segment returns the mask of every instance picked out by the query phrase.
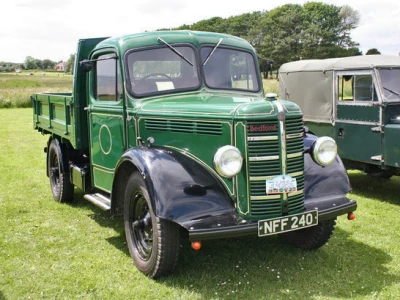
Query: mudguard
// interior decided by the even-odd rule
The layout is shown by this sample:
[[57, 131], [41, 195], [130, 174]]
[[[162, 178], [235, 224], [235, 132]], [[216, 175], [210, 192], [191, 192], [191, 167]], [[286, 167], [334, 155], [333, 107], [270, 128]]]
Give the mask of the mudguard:
[[[148, 192], [152, 202], [153, 210], [158, 217], [170, 220], [177, 223], [186, 228], [190, 227], [191, 224], [197, 220], [210, 219], [214, 217], [220, 222], [224, 220], [229, 223], [234, 222], [237, 215], [234, 206], [233, 202], [223, 186], [213, 173], [194, 160], [178, 152], [163, 148], [136, 147], [129, 150], [123, 154], [117, 166], [117, 171], [114, 178], [118, 178], [119, 171], [124, 169], [128, 165], [134, 166], [144, 178], [147, 186]], [[121, 206], [115, 201], [120, 201], [124, 197], [119, 197], [113, 192], [112, 199], [113, 205]], [[114, 180], [113, 191], [117, 190], [116, 188], [117, 180]]]
[[305, 161], [305, 198], [317, 198], [325, 196], [338, 195], [344, 195], [351, 190], [349, 179], [345, 168], [339, 156], [337, 156], [334, 162], [329, 166], [323, 167], [314, 162], [311, 155], [311, 147], [318, 138], [315, 135], [307, 134], [304, 140], [304, 145], [305, 153], [304, 157]]
[[350, 182], [345, 168], [339, 156], [337, 156], [334, 162], [329, 166], [323, 167], [314, 162], [311, 153], [313, 144], [319, 138], [311, 134], [306, 134], [304, 141], [304, 155], [305, 191], [305, 208], [310, 209], [317, 207], [321, 210], [329, 210], [337, 206], [343, 205], [349, 201], [346, 197], [346, 195], [351, 189]]

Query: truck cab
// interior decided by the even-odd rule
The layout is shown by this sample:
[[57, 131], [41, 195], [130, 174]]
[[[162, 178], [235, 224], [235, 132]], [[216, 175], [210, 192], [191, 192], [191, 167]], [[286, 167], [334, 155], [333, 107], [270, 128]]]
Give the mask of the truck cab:
[[400, 146], [397, 136], [400, 132], [400, 92], [398, 84], [400, 77], [400, 60], [399, 56], [368, 55], [361, 56], [320, 60], [307, 60], [289, 63], [282, 65], [279, 71], [280, 89], [280, 95], [298, 104], [303, 110], [305, 123], [311, 132], [320, 135], [326, 135], [334, 138], [338, 146], [338, 153], [347, 168], [361, 170], [372, 176], [387, 178], [400, 174], [399, 164], [400, 160], [399, 152]]
[[128, 247], [134, 263], [139, 270], [149, 277], [155, 278], [169, 274], [174, 270], [179, 259], [180, 242], [189, 240], [194, 249], [199, 249], [203, 240], [253, 234], [261, 237], [279, 234], [294, 246], [309, 250], [319, 248], [327, 242], [332, 234], [337, 216], [346, 215], [352, 220], [357, 204], [346, 196], [350, 189], [348, 177], [336, 152], [336, 143], [329, 137], [318, 137], [304, 132], [302, 114], [298, 104], [276, 99], [276, 95], [264, 96], [256, 53], [247, 41], [230, 35], [189, 31], [162, 31], [127, 35], [118, 37], [80, 40], [78, 45], [73, 94], [37, 94], [32, 96], [34, 111], [34, 129], [49, 136], [47, 151], [47, 172], [55, 201], [71, 202], [75, 186], [84, 191], [84, 198], [114, 215], [123, 215]]

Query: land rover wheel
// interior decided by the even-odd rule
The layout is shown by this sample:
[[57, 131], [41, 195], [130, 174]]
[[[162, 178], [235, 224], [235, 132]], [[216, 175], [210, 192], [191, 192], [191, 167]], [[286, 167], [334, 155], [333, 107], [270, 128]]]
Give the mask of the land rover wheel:
[[311, 227], [303, 229], [282, 234], [284, 240], [298, 248], [305, 250], [314, 250], [319, 248], [328, 242], [331, 236], [333, 231], [336, 224], [336, 218], [320, 221], [318, 225]]
[[48, 177], [49, 175], [50, 184], [53, 197], [57, 202], [68, 202], [72, 201], [73, 197], [74, 187], [70, 181], [69, 174], [65, 168], [68, 166], [64, 166], [62, 159], [65, 154], [67, 153], [63, 153], [60, 143], [54, 138], [49, 145], [47, 159]]
[[180, 242], [179, 227], [173, 223], [159, 218], [155, 216], [144, 180], [139, 173], [135, 172], [130, 176], [125, 193], [124, 202], [124, 222], [126, 238], [130, 254], [136, 267], [143, 273], [151, 278], [155, 278], [167, 275], [173, 271], [178, 263], [180, 246]]

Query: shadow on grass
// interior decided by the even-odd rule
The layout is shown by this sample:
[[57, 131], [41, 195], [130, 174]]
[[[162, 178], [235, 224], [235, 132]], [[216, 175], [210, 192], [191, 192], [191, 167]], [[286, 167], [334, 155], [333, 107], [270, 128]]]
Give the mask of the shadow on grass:
[[118, 234], [118, 236], [111, 237], [107, 239], [109, 243], [122, 252], [129, 256], [129, 251], [127, 247], [126, 242], [124, 230], [124, 224], [122, 216], [111, 216], [110, 212], [104, 211], [88, 201], [83, 198], [84, 195], [82, 191], [75, 189], [74, 200], [73, 202], [69, 203], [70, 206], [83, 209], [92, 212], [88, 214], [88, 217], [92, 219], [102, 227], [111, 228], [115, 230]]
[[202, 295], [204, 299], [237, 297], [239, 299], [277, 299], [293, 297], [291, 299], [308, 299], [317, 296], [338, 298], [359, 295], [370, 295], [380, 291], [392, 282], [398, 282], [398, 276], [388, 274], [388, 269], [384, 266], [393, 259], [384, 252], [361, 243], [350, 240], [347, 232], [336, 228], [334, 235], [329, 244], [316, 251], [309, 252], [296, 249], [283, 243], [279, 237], [266, 238], [248, 237], [238, 239], [216, 240], [206, 241], [202, 250], [198, 252], [192, 251], [188, 248], [184, 248], [180, 267], [177, 273], [163, 280], [164, 284], [196, 291]]
[[6, 298], [1, 290], [0, 291], [0, 300], [6, 300]]
[[[254, 236], [233, 239], [207, 240], [203, 242], [203, 248], [199, 251], [192, 251], [187, 240], [182, 241], [182, 251], [178, 268], [175, 272], [168, 277], [157, 280], [161, 284], [176, 289], [180, 289], [195, 293], [205, 299], [219, 298], [256, 299], [283, 299], [287, 298], [300, 299], [307, 299], [315, 297], [349, 298], [357, 295], [362, 296], [374, 296], [392, 283], [400, 281], [400, 276], [391, 274], [385, 265], [392, 261], [392, 257], [383, 251], [352, 239], [348, 232], [337, 227], [329, 243], [316, 251], [303, 251], [292, 247], [286, 244], [278, 237], [259, 238]], [[108, 238], [109, 243], [129, 257], [130, 255], [126, 244], [122, 217], [111, 217], [108, 212], [104, 212], [85, 200], [80, 195], [76, 195], [72, 206], [86, 209], [91, 212], [87, 215], [101, 226], [114, 229], [118, 235]], [[351, 177], [355, 182], [357, 194], [361, 184], [365, 181], [362, 174]], [[386, 196], [380, 191], [381, 200], [385, 201]]]
[[361, 172], [354, 172], [349, 172], [349, 177], [353, 190], [352, 192], [357, 195], [362, 197], [373, 198], [380, 201], [392, 204], [400, 205], [400, 200], [398, 196], [400, 189], [400, 176], [394, 176], [390, 179], [384, 179], [371, 177]]

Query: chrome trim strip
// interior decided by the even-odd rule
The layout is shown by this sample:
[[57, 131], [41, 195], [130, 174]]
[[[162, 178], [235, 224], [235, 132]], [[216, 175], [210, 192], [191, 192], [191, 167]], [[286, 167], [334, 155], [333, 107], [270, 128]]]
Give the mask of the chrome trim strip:
[[[286, 158], [287, 155], [286, 154], [287, 149], [286, 144], [286, 132], [285, 123], [283, 120], [279, 120], [279, 117], [278, 118], [280, 132], [281, 150], [281, 154], [282, 158]], [[284, 113], [284, 109], [282, 104], [278, 101], [274, 101], [275, 105], [276, 104], [278, 111], [278, 117], [279, 115], [279, 113]], [[285, 159], [282, 159], [282, 174], [286, 174], [287, 164]]]
[[[281, 151], [281, 158], [282, 156], [281, 163], [282, 167], [281, 170], [282, 174], [286, 174], [287, 172], [287, 155], [286, 134], [286, 128], [285, 123], [286, 119], [286, 115], [284, 112], [284, 107], [282, 103], [278, 101], [274, 101], [277, 107], [278, 111], [278, 117], [280, 133]], [[287, 193], [283, 193], [285, 194], [282, 194], [282, 199], [283, 201], [287, 201], [288, 197]], [[283, 113], [285, 117], [284, 119], [279, 117]]]
[[302, 190], [294, 192], [288, 194], [289, 197], [296, 196], [297, 195], [304, 194], [304, 191]]
[[356, 100], [352, 99], [350, 100], [339, 100], [338, 103], [339, 106], [357, 106], [370, 107], [374, 106], [378, 104], [379, 105], [382, 103], [378, 101], [366, 100]]
[[303, 155], [303, 152], [299, 152], [297, 153], [289, 154], [288, 153], [287, 158], [292, 158], [299, 157]]
[[341, 123], [352, 124], [363, 125], [376, 126], [380, 126], [379, 122], [362, 121], [351, 120], [337, 119], [336, 118], [336, 122]]
[[[244, 165], [245, 166], [246, 178], [246, 189], [247, 195], [245, 199], [247, 206], [247, 208], [242, 208], [240, 205], [240, 198], [244, 197], [239, 194], [239, 183], [238, 175], [236, 175], [234, 179], [235, 179], [234, 186], [236, 193], [236, 202], [235, 204], [237, 211], [244, 215], [248, 215], [250, 212], [250, 201], [246, 198], [250, 196], [250, 184], [248, 184], [247, 179], [248, 178], [249, 178], [248, 155], [248, 143], [245, 143], [244, 150], [245, 148], [245, 155], [244, 157], [245, 161], [242, 166], [242, 170]], [[246, 124], [240, 121], [234, 125], [234, 140], [235, 144], [233, 144], [237, 147], [240, 146], [241, 142], [243, 142], [247, 140], [247, 128]], [[244, 141], [240, 140], [239, 139], [239, 144], [238, 141], [237, 137], [239, 130], [239, 125], [241, 126], [243, 131], [244, 137]], [[244, 209], [248, 209], [245, 212]]]
[[274, 140], [278, 140], [278, 136], [259, 136], [255, 137], [248, 137], [247, 140], [250, 141], [257, 141]]
[[280, 199], [281, 195], [282, 194], [277, 194], [279, 195], [273, 195], [257, 196], [250, 196], [250, 200], [265, 200]]
[[250, 177], [250, 181], [261, 181], [273, 179], [275, 176], [273, 175], [271, 176], [256, 176]]
[[303, 135], [303, 131], [302, 133], [298, 133], [290, 134], [286, 135], [286, 138], [289, 139], [301, 137], [303, 137], [304, 133]]
[[274, 155], [272, 156], [263, 156], [253, 157], [249, 157], [249, 161], [262, 161], [277, 160], [279, 159], [279, 155]]
[[296, 173], [287, 174], [290, 175], [291, 177], [295, 177], [303, 175], [305, 173], [302, 171], [298, 171], [300, 172], [294, 172]]

